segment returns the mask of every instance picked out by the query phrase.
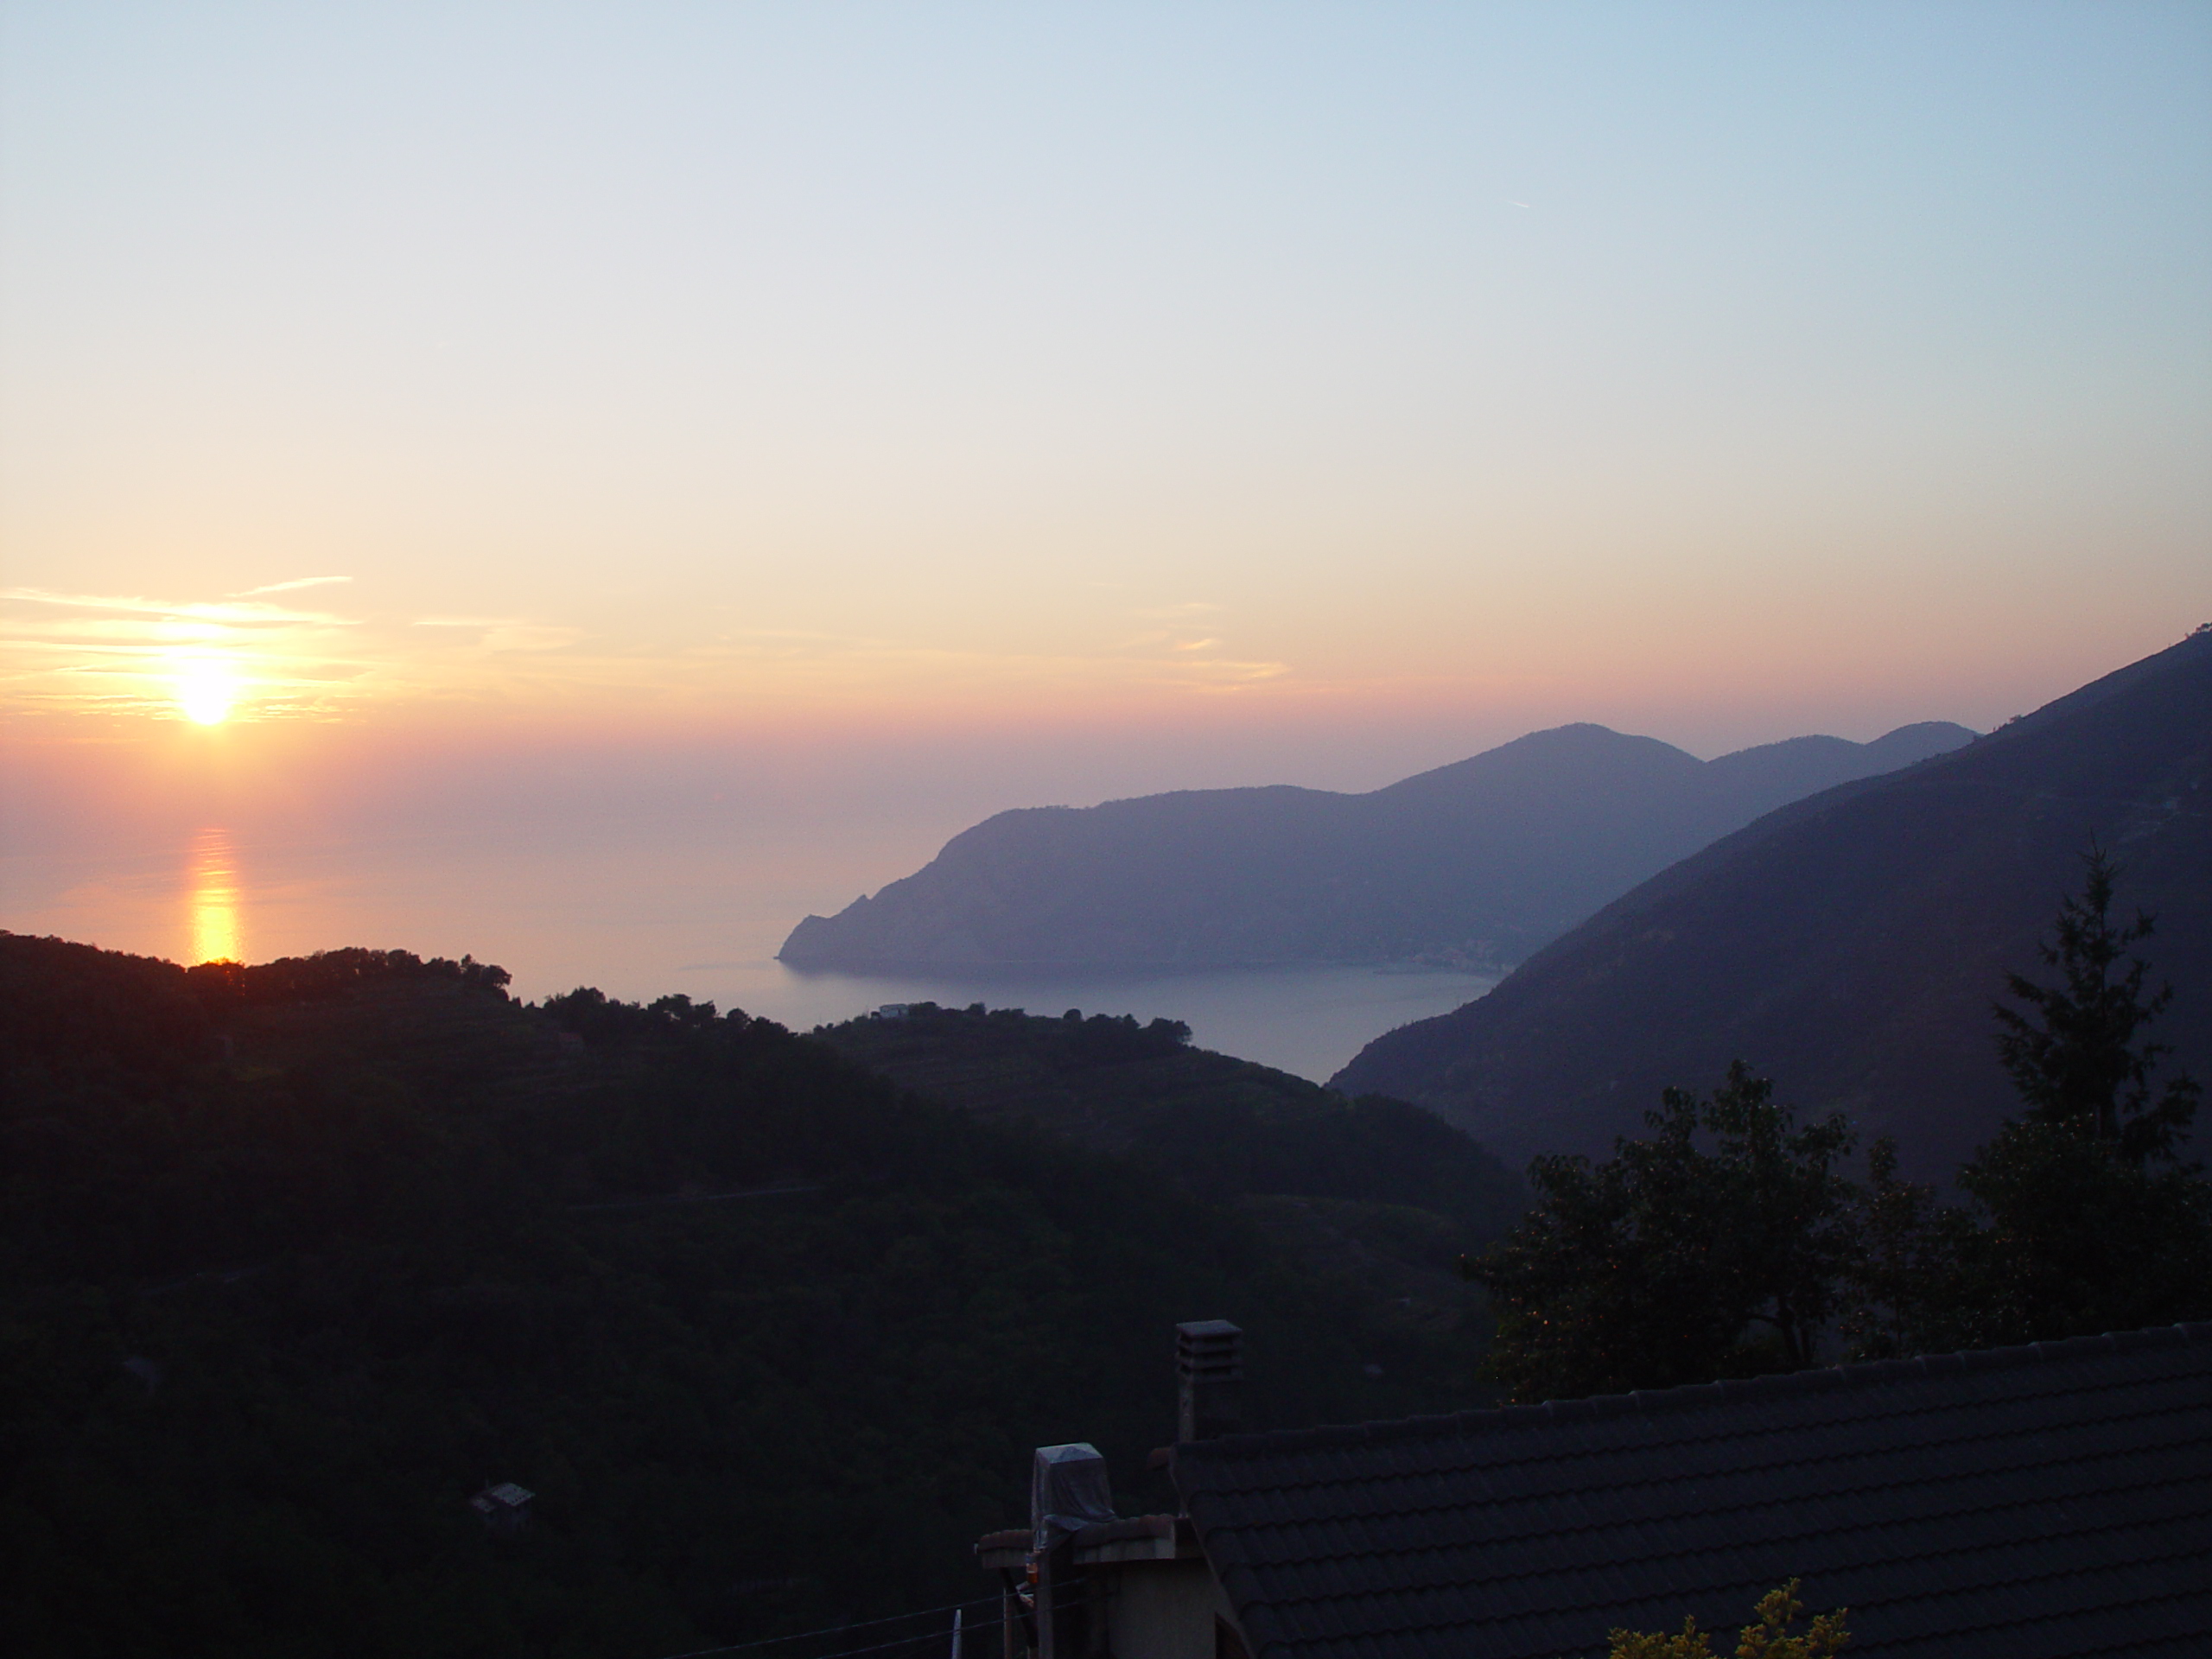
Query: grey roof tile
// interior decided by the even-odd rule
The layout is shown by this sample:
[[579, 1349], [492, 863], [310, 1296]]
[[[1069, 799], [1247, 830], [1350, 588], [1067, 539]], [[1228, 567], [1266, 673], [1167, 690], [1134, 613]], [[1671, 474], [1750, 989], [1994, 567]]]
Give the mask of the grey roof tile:
[[2023, 1659], [2103, 1652], [2152, 1656], [2212, 1648], [2212, 1325], [1596, 1399], [1179, 1446], [1175, 1479], [1259, 1659], [1528, 1659], [1600, 1651], [1611, 1627], [1678, 1628], [1685, 1612], [1726, 1636], [1767, 1588], [1795, 1575], [1810, 1607], [1851, 1606], [1854, 1653], [1894, 1659]]

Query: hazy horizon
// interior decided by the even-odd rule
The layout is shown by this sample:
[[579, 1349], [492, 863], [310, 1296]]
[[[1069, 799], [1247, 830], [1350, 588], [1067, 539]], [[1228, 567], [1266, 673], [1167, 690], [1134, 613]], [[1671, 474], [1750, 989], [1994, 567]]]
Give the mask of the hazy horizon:
[[[49, 772], [38, 803], [15, 791], [0, 821], [0, 891], [10, 908], [3, 925], [189, 959], [207, 954], [267, 957], [356, 943], [493, 956], [499, 922], [482, 920], [485, 938], [457, 937], [455, 914], [488, 918], [575, 905], [577, 887], [682, 888], [688, 922], [711, 914], [724, 931], [673, 954], [763, 963], [803, 915], [833, 911], [925, 863], [951, 836], [1000, 810], [1091, 800], [1004, 796], [1023, 782], [1075, 784], [1119, 771], [1135, 785], [1104, 799], [1167, 789], [1289, 782], [1280, 776], [1224, 780], [1205, 774], [1215, 755], [1033, 755], [1027, 776], [980, 765], [948, 775], [941, 753], [876, 749], [864, 763], [771, 769], [744, 752], [603, 752], [593, 758], [510, 749], [415, 764], [411, 789], [390, 798], [391, 774], [331, 762], [326, 737], [316, 781], [228, 756], [239, 775], [197, 756], [166, 775], [162, 799], [127, 810], [88, 791], [95, 780], [116, 781], [96, 753], [84, 772]], [[633, 953], [613, 940], [624, 924], [604, 916], [585, 929], [607, 958], [598, 972], [631, 995], [651, 988]], [[1427, 766], [1425, 759], [1400, 771], [1378, 744], [1358, 759], [1385, 775], [1344, 780], [1352, 791], [1380, 786]], [[461, 868], [475, 903], [406, 897], [410, 887], [454, 888]], [[539, 989], [566, 980], [542, 962], [519, 957], [512, 965]], [[212, 880], [213, 863], [257, 865], [262, 880]], [[228, 733], [188, 727], [176, 734], [188, 745], [220, 744]], [[658, 899], [632, 899], [634, 925], [649, 931]], [[563, 966], [590, 972], [588, 947], [559, 952]], [[236, 888], [217, 922], [201, 893]], [[1234, 757], [1249, 766], [1312, 756]], [[434, 918], [435, 939], [409, 932]], [[550, 930], [531, 926], [532, 944], [543, 945]]]

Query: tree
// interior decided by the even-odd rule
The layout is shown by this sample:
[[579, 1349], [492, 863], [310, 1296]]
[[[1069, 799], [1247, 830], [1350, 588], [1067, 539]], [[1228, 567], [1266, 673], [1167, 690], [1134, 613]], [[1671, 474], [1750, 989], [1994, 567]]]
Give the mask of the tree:
[[2113, 919], [2117, 868], [2093, 842], [2082, 891], [2063, 899], [2043, 960], [2060, 971], [2054, 987], [2008, 973], [2005, 982], [2024, 1009], [1998, 1006], [1999, 1052], [2025, 1108], [1957, 1173], [1965, 1205], [1941, 1205], [1933, 1189], [1900, 1179], [1893, 1146], [1874, 1144], [1863, 1186], [1838, 1173], [1853, 1140], [1840, 1116], [1802, 1128], [1739, 1062], [1709, 1102], [1669, 1089], [1647, 1140], [1620, 1140], [1609, 1162], [1548, 1156], [1531, 1166], [1540, 1202], [1512, 1234], [1465, 1268], [1490, 1291], [1497, 1326], [1488, 1370], [1519, 1402], [1694, 1382], [1815, 1363], [1824, 1332], [1837, 1327], [1853, 1358], [1975, 1348], [2132, 1328], [2212, 1314], [2212, 1185], [2177, 1159], [2198, 1105], [2198, 1086], [2184, 1073], [2155, 1083], [2166, 1048], [2148, 1033], [2173, 993], [2147, 990], [2149, 966], [2129, 949], [2152, 934], [2152, 918]]
[[1840, 1323], [1851, 1357], [1862, 1359], [1989, 1347], [2141, 1327], [2212, 1314], [2212, 1189], [2190, 1168], [2138, 1168], [2075, 1128], [2031, 1119], [2006, 1124], [1957, 1175], [1967, 1205], [1939, 1206], [1932, 1191], [1878, 1171], [1861, 1205], [1861, 1251], [1851, 1282], [1853, 1302]]
[[2005, 976], [2009, 990], [2026, 1008], [1994, 1005], [1999, 1056], [2031, 1116], [2047, 1123], [2075, 1128], [2139, 1167], [2152, 1160], [2171, 1160], [2186, 1135], [2199, 1097], [2198, 1084], [2184, 1072], [2172, 1077], [2154, 1096], [2152, 1076], [2171, 1047], [2143, 1034], [2172, 999], [2171, 984], [2145, 995], [2148, 964], [2128, 948], [2153, 933], [2152, 916], [2139, 909], [2131, 923], [2118, 924], [2110, 913], [2120, 870], [2094, 840], [2083, 860], [2087, 873], [2082, 893], [2063, 900], [2052, 940], [2037, 944], [2044, 964], [2059, 970], [2062, 983], [2047, 987], [2015, 972]]
[[1956, 1263], [1958, 1238], [1967, 1226], [1962, 1211], [1940, 1207], [1934, 1187], [1901, 1179], [1895, 1144], [1885, 1139], [1870, 1147], [1867, 1183], [1859, 1192], [1853, 1257], [1846, 1274], [1846, 1306], [1840, 1325], [1848, 1357], [1854, 1360], [1888, 1358], [1926, 1351], [1930, 1287], [1946, 1279]]
[[1939, 1208], [1929, 1191], [1896, 1180], [1893, 1169], [1877, 1169], [1867, 1198], [1857, 1300], [1844, 1325], [1859, 1357], [1989, 1346], [2133, 1328], [2212, 1313], [2212, 1188], [2176, 1158], [2198, 1105], [2197, 1084], [2180, 1073], [2154, 1093], [2152, 1075], [2168, 1047], [2148, 1039], [2147, 1028], [2171, 999], [2171, 987], [2145, 994], [2148, 964], [2128, 950], [2152, 931], [2147, 914], [2120, 925], [2111, 915], [2119, 870], [2093, 842], [2082, 892], [2062, 901], [2052, 938], [2037, 950], [2062, 982], [2050, 988], [2013, 973], [2005, 981], [2025, 1010], [1997, 1005], [1999, 1052], [2024, 1107], [1957, 1175], [1967, 1205]]
[[1709, 1100], [1669, 1088], [1658, 1111], [1646, 1114], [1652, 1138], [1618, 1140], [1614, 1159], [1594, 1166], [1583, 1157], [1541, 1156], [1530, 1168], [1540, 1201], [1511, 1234], [1463, 1268], [1489, 1291], [1497, 1326], [1487, 1366], [1492, 1377], [1519, 1402], [1707, 1381], [1714, 1376], [1802, 1368], [1813, 1363], [1821, 1334], [1839, 1311], [1841, 1278], [1855, 1251], [1854, 1188], [1836, 1169], [1853, 1140], [1840, 1114], [1800, 1128], [1790, 1109], [1772, 1100], [1772, 1084], [1737, 1061]]
[[[1802, 1635], [1790, 1635], [1788, 1629], [1802, 1614], [1803, 1605], [1796, 1594], [1801, 1580], [1795, 1579], [1762, 1598], [1754, 1609], [1758, 1623], [1741, 1628], [1736, 1649], [1737, 1659], [1831, 1659], [1851, 1642], [1847, 1624], [1848, 1608], [1817, 1616]], [[1708, 1633], [1698, 1629], [1694, 1618], [1686, 1618], [1680, 1633], [1635, 1632], [1618, 1628], [1610, 1632], [1608, 1659], [1713, 1659]]]
[[1972, 1199], [1972, 1227], [1948, 1223], [1950, 1272], [1932, 1281], [1924, 1297], [1923, 1349], [1987, 1346], [2139, 1328], [2212, 1313], [2212, 1189], [2190, 1168], [2145, 1169], [2107, 1141], [2094, 1139], [2079, 1125], [2031, 1119], [2009, 1124], [1960, 1173], [1959, 1184]]

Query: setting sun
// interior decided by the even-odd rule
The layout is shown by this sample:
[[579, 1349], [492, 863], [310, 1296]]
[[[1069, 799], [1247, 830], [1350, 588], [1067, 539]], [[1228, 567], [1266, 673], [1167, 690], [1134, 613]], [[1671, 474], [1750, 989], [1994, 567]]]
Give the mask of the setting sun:
[[176, 702], [189, 720], [202, 725], [216, 725], [227, 718], [236, 700], [237, 685], [231, 677], [217, 670], [194, 669], [180, 680], [176, 691]]

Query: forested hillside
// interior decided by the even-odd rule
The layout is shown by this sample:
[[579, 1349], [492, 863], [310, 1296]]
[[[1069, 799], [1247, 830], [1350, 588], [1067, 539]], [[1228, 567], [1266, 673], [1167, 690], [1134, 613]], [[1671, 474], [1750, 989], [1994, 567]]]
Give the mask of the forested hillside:
[[1482, 1301], [1455, 1269], [1459, 1258], [1507, 1232], [1529, 1205], [1527, 1183], [1459, 1131], [1424, 1109], [1375, 1096], [1352, 1101], [1310, 1082], [1257, 1064], [1188, 1046], [1186, 1027], [1160, 1019], [1141, 1027], [1129, 1016], [1033, 1016], [1017, 1009], [944, 1009], [924, 1002], [899, 1019], [864, 1017], [813, 1033], [852, 1058], [911, 1089], [992, 1122], [1045, 1132], [1123, 1157], [1195, 1198], [1234, 1206], [1272, 1240], [1277, 1252], [1357, 1316], [1361, 1342], [1380, 1370], [1452, 1376], [1477, 1370], [1489, 1328]]
[[1508, 1229], [1527, 1205], [1529, 1192], [1520, 1176], [1430, 1111], [1377, 1096], [1353, 1101], [1310, 1081], [1235, 1057], [1189, 1047], [1187, 1027], [1159, 1019], [1142, 1027], [1128, 1016], [1033, 1016], [1017, 1009], [944, 1009], [925, 1002], [901, 1018], [864, 1017], [813, 1033], [843, 1054], [914, 1090], [995, 1122], [1032, 1126], [1131, 1158], [1205, 1198], [1278, 1193], [1425, 1209], [1486, 1237]]
[[[52, 941], [0, 935], [0, 1509], [12, 1653], [657, 1656], [980, 1594], [966, 1543], [1022, 1516], [1028, 1448], [1077, 1437], [1103, 1446], [1128, 1505], [1157, 1501], [1143, 1459], [1173, 1433], [1172, 1324], [1227, 1314], [1249, 1329], [1255, 1422], [1283, 1425], [1439, 1409], [1471, 1400], [1464, 1338], [1377, 1324], [1372, 1284], [1308, 1268], [1258, 1198], [1220, 1197], [1134, 1156], [920, 1099], [811, 1039], [676, 998], [639, 1008], [583, 992], [531, 1009], [508, 1000], [498, 969], [358, 950], [251, 969], [179, 968]], [[532, 1525], [512, 1539], [489, 1535], [467, 1500], [496, 1480], [537, 1491]]]

